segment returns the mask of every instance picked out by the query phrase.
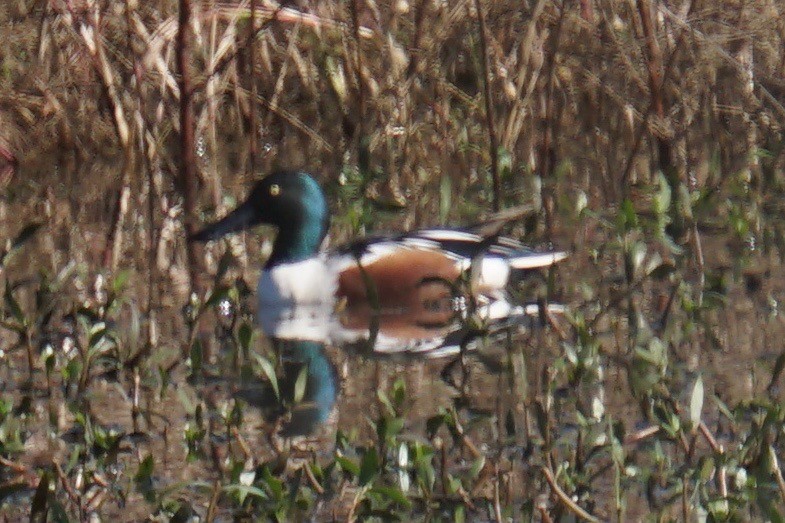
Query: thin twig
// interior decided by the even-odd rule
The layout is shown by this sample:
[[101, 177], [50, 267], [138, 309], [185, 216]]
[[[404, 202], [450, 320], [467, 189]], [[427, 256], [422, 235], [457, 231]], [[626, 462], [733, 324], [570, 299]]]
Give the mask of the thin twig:
[[652, 436], [656, 434], [660, 431], [660, 427], [653, 425], [646, 428], [640, 430], [634, 433], [630, 434], [625, 437], [623, 442], [625, 445], [634, 444], [639, 442]]
[[254, 455], [248, 444], [245, 439], [236, 427], [232, 427], [231, 432], [243, 452], [246, 460], [254, 457]]
[[501, 507], [499, 487], [499, 475], [498, 464], [496, 464], [495, 467], [494, 496], [494, 510], [497, 523], [504, 521]]
[[52, 463], [55, 469], [57, 475], [62, 485], [64, 490], [68, 496], [71, 501], [77, 506], [80, 514], [82, 510], [81, 503], [81, 497], [78, 493], [74, 491], [68, 479], [60, 465], [60, 464], [54, 461]]
[[700, 421], [699, 428], [702, 434], [711, 447], [714, 452], [719, 453], [724, 453], [724, 449], [716, 440], [709, 430], [704, 421]]
[[682, 499], [682, 521], [690, 521], [689, 514], [688, 490], [687, 485], [688, 485], [686, 472], [682, 474], [682, 493], [681, 491]]
[[[276, 2], [267, 0], [264, 5], [257, 7], [257, 16], [267, 16], [276, 21], [301, 25], [308, 27], [319, 29], [321, 28], [334, 29], [345, 31], [349, 29], [344, 23], [309, 13], [303, 12], [291, 7], [286, 7]], [[371, 39], [376, 37], [377, 33], [368, 27], [360, 26], [357, 34], [364, 39]], [[218, 12], [232, 12], [237, 9], [236, 5], [227, 3], [217, 5]]]
[[210, 523], [215, 520], [221, 489], [220, 481], [215, 481], [213, 487], [212, 493], [208, 507], [207, 513], [205, 517], [205, 522]]
[[541, 469], [547, 481], [556, 495], [567, 508], [577, 516], [586, 520], [599, 523], [600, 519], [597, 518], [589, 513], [572, 500], [559, 486], [552, 471], [547, 467], [543, 466]]
[[30, 472], [29, 468], [26, 466], [7, 459], [1, 456], [0, 457], [0, 464], [9, 469], [13, 471], [18, 473], [22, 473], [26, 474]]
[[769, 455], [772, 465], [772, 471], [774, 475], [777, 482], [778, 487], [782, 501], [785, 502], [785, 483], [777, 454], [773, 447], [771, 445], [768, 447]]
[[310, 467], [307, 463], [303, 463], [302, 467], [309, 482], [311, 486], [317, 494], [321, 495], [325, 493], [324, 488], [318, 481], [314, 475]]
[[521, 133], [528, 112], [526, 109], [537, 84], [543, 61], [540, 57], [537, 61], [532, 59], [532, 52], [537, 49], [538, 54], [542, 54], [542, 38], [537, 35], [540, 20], [546, 4], [546, 0], [539, 0], [532, 11], [531, 17], [521, 41], [519, 45], [520, 55], [515, 83], [515, 99], [511, 108], [508, 113], [506, 124], [502, 139], [503, 145], [510, 150]]

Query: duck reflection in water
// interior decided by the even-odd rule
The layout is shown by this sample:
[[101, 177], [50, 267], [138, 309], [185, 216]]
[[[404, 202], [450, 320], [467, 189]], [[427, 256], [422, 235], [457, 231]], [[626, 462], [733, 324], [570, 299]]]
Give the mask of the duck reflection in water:
[[[436, 301], [431, 288], [425, 299], [412, 309], [381, 313], [369, 307], [352, 307], [337, 312], [318, 307], [270, 307], [259, 310], [258, 319], [262, 330], [269, 335], [281, 363], [281, 372], [277, 379], [281, 401], [276, 399], [275, 392], [270, 385], [259, 389], [243, 389], [237, 395], [265, 412], [268, 421], [284, 420], [279, 434], [284, 437], [310, 436], [331, 419], [340, 391], [338, 374], [328, 354], [327, 346], [334, 347], [362, 357], [418, 359], [454, 356], [477, 349], [479, 345], [491, 346], [512, 333], [530, 330], [542, 324], [545, 314], [562, 312], [561, 306], [536, 304], [512, 307], [503, 318], [488, 321], [476, 316], [468, 318], [459, 306], [461, 299], [444, 294]], [[298, 399], [297, 382], [304, 379], [304, 386]]]

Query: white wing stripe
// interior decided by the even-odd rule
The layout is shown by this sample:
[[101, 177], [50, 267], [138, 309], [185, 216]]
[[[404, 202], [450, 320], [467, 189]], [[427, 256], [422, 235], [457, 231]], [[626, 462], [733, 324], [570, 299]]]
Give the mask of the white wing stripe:
[[465, 242], [478, 243], [482, 241], [482, 238], [476, 234], [458, 230], [442, 229], [427, 229], [423, 230], [417, 231], [412, 235], [419, 237], [427, 238], [436, 241], [461, 241]]
[[516, 269], [529, 269], [549, 266], [559, 262], [567, 257], [567, 253], [563, 252], [551, 252], [547, 253], [528, 253], [522, 256], [509, 258], [510, 266]]

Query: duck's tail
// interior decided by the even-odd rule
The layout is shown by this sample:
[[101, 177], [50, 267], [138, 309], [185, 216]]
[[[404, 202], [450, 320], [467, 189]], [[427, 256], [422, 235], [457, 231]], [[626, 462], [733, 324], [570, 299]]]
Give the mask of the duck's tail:
[[546, 252], [521, 251], [511, 254], [508, 258], [508, 262], [511, 268], [521, 270], [541, 268], [548, 267], [557, 263], [565, 259], [569, 255], [564, 251]]

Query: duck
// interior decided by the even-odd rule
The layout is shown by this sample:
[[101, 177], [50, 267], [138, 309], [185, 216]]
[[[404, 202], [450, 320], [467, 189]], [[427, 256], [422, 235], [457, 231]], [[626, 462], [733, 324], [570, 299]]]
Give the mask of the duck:
[[270, 255], [263, 266], [258, 282], [257, 297], [260, 308], [288, 308], [300, 306], [349, 307], [371, 307], [375, 310], [398, 312], [416, 308], [439, 311], [455, 299], [454, 285], [469, 273], [473, 296], [488, 306], [509, 310], [505, 297], [506, 288], [514, 273], [549, 267], [568, 257], [564, 251], [535, 251], [510, 238], [486, 233], [483, 224], [470, 227], [439, 227], [392, 234], [364, 237], [334, 248], [326, 247], [331, 216], [324, 191], [313, 176], [303, 171], [277, 170], [257, 182], [244, 202], [220, 220], [206, 226], [189, 239], [198, 242], [208, 242], [263, 224], [274, 226], [277, 230]]

